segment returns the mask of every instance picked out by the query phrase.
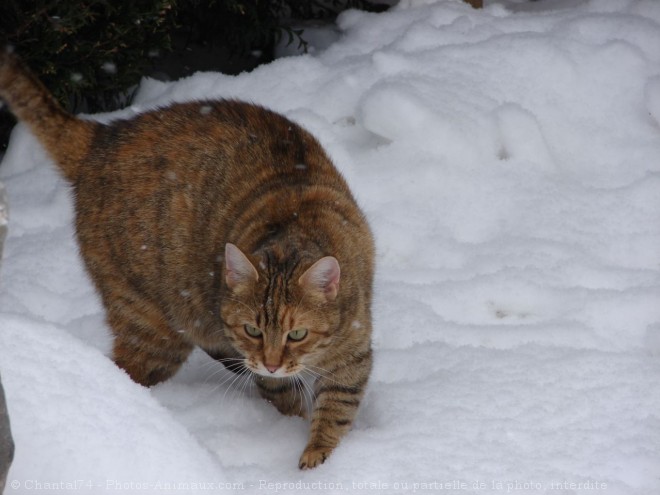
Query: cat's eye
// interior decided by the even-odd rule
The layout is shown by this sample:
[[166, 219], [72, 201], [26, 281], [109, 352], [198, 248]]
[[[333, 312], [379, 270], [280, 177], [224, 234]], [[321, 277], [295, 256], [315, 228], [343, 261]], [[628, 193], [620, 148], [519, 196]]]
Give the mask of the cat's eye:
[[293, 341], [300, 341], [304, 339], [307, 335], [309, 330], [305, 329], [298, 329], [288, 333], [288, 339], [292, 340]]
[[247, 324], [243, 327], [245, 328], [245, 332], [251, 337], [256, 338], [260, 337], [262, 335], [262, 331], [259, 329], [251, 325]]

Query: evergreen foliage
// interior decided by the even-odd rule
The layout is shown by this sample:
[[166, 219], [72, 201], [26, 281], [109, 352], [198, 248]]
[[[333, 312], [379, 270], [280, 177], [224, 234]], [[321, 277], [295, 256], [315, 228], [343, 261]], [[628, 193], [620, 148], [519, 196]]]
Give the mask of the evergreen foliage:
[[[344, 9], [353, 7], [374, 10], [378, 8], [365, 0], [1, 0], [0, 5], [0, 47], [6, 45], [13, 47], [66, 108], [73, 112], [89, 112], [110, 111], [129, 104], [132, 90], [160, 55], [171, 49], [171, 36], [175, 33], [185, 36], [186, 42], [221, 47], [238, 56], [257, 51], [264, 54], [260, 60], [268, 60], [276, 43], [285, 35], [288, 41], [306, 45], [301, 32], [286, 26], [283, 19], [331, 18]], [[0, 150], [5, 147], [9, 132], [14, 123], [13, 117], [6, 111], [0, 113]]]
[[139, 81], [141, 72], [149, 63], [149, 56], [169, 47], [169, 33], [174, 25], [171, 13], [174, 7], [174, 0], [3, 0], [0, 4], [0, 43], [14, 46], [31, 68], [62, 103], [70, 110], [105, 111], [117, 106], [117, 95], [125, 92]]
[[333, 19], [340, 11], [352, 8], [374, 11], [381, 11], [385, 7], [363, 0], [182, 0], [178, 12], [178, 23], [194, 42], [217, 44], [229, 48], [231, 53], [242, 55], [254, 50], [270, 52], [275, 44], [279, 43], [283, 35], [289, 43], [296, 42], [301, 46], [306, 46], [302, 30], [293, 29], [286, 24], [287, 19]]

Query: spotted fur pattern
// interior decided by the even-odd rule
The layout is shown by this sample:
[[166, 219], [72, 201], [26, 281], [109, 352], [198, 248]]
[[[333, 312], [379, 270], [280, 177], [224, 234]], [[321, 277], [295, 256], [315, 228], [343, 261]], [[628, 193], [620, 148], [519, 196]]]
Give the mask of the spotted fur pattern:
[[[174, 375], [196, 345], [239, 373], [251, 373], [262, 396], [284, 413], [310, 417], [310, 438], [298, 464], [303, 470], [323, 463], [352, 425], [370, 373], [372, 359], [370, 310], [374, 249], [369, 227], [344, 181], [319, 144], [307, 131], [280, 115], [249, 103], [224, 100], [175, 104], [107, 124], [82, 120], [66, 113], [14, 55], [0, 49], [0, 94], [16, 116], [28, 125], [74, 188], [76, 227], [82, 258], [103, 300], [114, 337], [114, 361], [137, 382], [150, 387]], [[313, 406], [306, 410], [303, 386], [313, 391]]]

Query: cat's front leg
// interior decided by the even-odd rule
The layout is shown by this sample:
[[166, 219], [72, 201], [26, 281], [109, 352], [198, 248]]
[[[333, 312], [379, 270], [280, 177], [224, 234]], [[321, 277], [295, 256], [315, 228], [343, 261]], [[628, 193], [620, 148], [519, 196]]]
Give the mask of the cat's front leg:
[[299, 469], [311, 469], [321, 464], [327, 459], [344, 435], [350, 430], [356, 415], [365, 390], [372, 364], [372, 357], [371, 348], [361, 353], [357, 353], [350, 357], [349, 361], [341, 364], [339, 368], [318, 379], [316, 387], [317, 392], [311, 422], [310, 436], [306, 447], [300, 459], [299, 464]]

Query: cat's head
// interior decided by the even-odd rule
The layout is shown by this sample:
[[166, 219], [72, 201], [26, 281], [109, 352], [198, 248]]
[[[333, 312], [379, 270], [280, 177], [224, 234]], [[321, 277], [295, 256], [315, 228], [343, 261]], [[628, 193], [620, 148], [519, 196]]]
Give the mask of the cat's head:
[[225, 331], [233, 346], [244, 358], [244, 365], [253, 372], [265, 376], [280, 378], [294, 375], [306, 369], [313, 374], [319, 373], [316, 367], [320, 357], [332, 344], [334, 335], [340, 319], [337, 297], [339, 289], [340, 269], [338, 261], [332, 256], [323, 257], [311, 263], [291, 263], [276, 256], [270, 257], [258, 263], [260, 270], [234, 244], [227, 244], [225, 251], [225, 282], [227, 291], [221, 305], [221, 316], [225, 326]]

